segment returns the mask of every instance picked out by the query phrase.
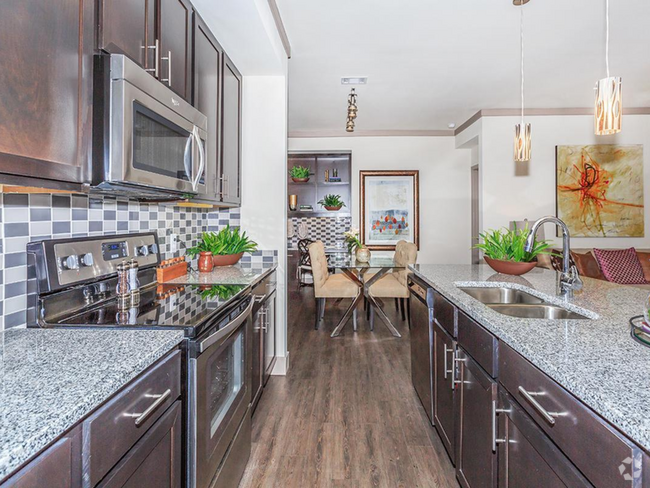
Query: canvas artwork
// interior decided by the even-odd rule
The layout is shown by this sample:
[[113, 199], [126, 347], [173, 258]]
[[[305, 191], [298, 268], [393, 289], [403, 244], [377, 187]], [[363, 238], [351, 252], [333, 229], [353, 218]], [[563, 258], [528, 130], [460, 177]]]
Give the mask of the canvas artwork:
[[568, 226], [572, 236], [581, 237], [644, 237], [643, 145], [587, 145], [585, 146], [557, 146], [556, 151], [557, 183], [557, 214]]
[[404, 240], [418, 244], [418, 171], [379, 171], [367, 172], [361, 171], [361, 192], [362, 226], [361, 233], [364, 244], [371, 249], [392, 250], [398, 241]]

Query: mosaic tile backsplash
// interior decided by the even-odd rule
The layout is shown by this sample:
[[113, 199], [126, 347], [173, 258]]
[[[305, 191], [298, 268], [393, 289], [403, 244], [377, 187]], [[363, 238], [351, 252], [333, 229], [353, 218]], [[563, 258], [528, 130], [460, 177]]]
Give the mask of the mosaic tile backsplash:
[[[304, 218], [296, 217], [292, 217], [289, 222], [293, 229], [293, 232], [289, 232], [288, 236], [288, 249], [297, 249], [298, 241], [304, 238], [308, 238], [312, 240], [320, 240], [324, 243], [326, 247], [335, 247], [337, 240], [343, 240], [343, 233], [349, 230], [351, 226], [351, 217], [308, 217]], [[306, 225], [307, 235], [303, 237], [299, 235], [299, 226], [304, 223]]]
[[[216, 231], [228, 224], [235, 227], [240, 225], [240, 208], [211, 210], [180, 207], [169, 204], [151, 204], [108, 198], [55, 194], [2, 194], [0, 200], [0, 330], [25, 325], [28, 311], [34, 313], [36, 286], [35, 276], [27, 276], [27, 263], [26, 246], [29, 241], [135, 232], [157, 231], [163, 259], [184, 255], [186, 249], [193, 246], [203, 231]], [[171, 253], [171, 239], [173, 235], [177, 235], [178, 251]]]

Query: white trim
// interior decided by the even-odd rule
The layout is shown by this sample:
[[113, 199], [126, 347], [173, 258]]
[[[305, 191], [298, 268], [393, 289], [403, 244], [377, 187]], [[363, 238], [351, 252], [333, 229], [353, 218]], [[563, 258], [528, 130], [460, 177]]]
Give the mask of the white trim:
[[271, 375], [278, 376], [284, 376], [288, 373], [289, 367], [289, 351], [287, 351], [285, 356], [277, 356], [275, 364], [271, 373]]
[[268, 0], [268, 2], [274, 21], [284, 49], [287, 56], [287, 58], [291, 58], [291, 45], [283, 22], [281, 16], [279, 9], [277, 5], [276, 0]]
[[324, 130], [302, 131], [295, 131], [289, 132], [289, 138], [313, 138], [336, 137], [452, 137], [456, 134], [454, 130], [364, 130], [357, 130], [351, 133], [347, 132], [343, 130]]

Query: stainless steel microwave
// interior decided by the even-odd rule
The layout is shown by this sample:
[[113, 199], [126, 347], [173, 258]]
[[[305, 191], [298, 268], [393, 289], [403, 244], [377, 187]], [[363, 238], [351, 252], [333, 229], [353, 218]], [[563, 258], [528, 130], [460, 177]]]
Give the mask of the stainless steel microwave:
[[169, 199], [180, 198], [188, 194], [205, 194], [214, 189], [207, 187], [213, 178], [209, 177], [206, 163], [207, 117], [124, 55], [97, 56], [95, 64], [93, 190], [105, 193], [110, 193], [144, 199]]

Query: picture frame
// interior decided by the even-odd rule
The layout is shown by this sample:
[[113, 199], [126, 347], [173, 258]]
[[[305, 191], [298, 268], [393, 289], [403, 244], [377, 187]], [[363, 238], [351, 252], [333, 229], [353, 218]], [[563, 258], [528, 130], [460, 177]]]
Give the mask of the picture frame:
[[394, 251], [396, 244], [400, 239], [415, 243], [419, 250], [419, 170], [396, 171], [382, 170], [371, 171], [360, 171], [360, 213], [359, 217], [360, 225], [360, 236], [362, 244], [371, 250], [388, 251]]

